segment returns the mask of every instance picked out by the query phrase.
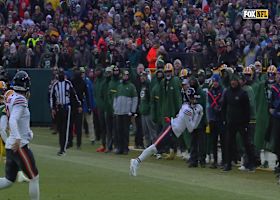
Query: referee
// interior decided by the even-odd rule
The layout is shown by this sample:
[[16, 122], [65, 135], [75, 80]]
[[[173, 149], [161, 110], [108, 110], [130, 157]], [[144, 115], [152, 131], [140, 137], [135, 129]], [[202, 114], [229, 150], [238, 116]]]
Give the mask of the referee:
[[52, 110], [52, 114], [53, 118], [56, 114], [56, 118], [57, 128], [59, 133], [59, 137], [60, 151], [56, 155], [61, 156], [65, 154], [69, 136], [70, 120], [71, 112], [71, 108], [78, 108], [78, 112], [81, 113], [82, 111], [81, 103], [76, 94], [75, 90], [72, 85], [70, 81], [65, 79], [64, 69], [60, 68], [58, 74], [58, 79], [53, 85], [50, 92], [50, 105]]

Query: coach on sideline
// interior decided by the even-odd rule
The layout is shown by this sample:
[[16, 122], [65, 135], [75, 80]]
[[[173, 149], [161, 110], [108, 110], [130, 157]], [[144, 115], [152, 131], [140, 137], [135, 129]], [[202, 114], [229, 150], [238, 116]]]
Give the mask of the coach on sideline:
[[71, 107], [78, 108], [78, 112], [81, 113], [82, 111], [82, 106], [81, 102], [78, 98], [74, 88], [73, 87], [71, 82], [65, 78], [64, 70], [60, 67], [58, 74], [58, 79], [53, 85], [50, 92], [50, 104], [53, 116], [56, 115], [57, 119], [56, 124], [57, 122], [57, 127], [59, 134], [59, 139], [60, 149], [58, 153], [56, 154], [59, 156], [65, 155], [66, 149], [68, 142], [70, 125]]

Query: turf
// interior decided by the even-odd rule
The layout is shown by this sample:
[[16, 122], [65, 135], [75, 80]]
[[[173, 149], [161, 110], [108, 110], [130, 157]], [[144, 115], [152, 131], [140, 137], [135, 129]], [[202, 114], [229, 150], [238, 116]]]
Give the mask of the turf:
[[[82, 150], [77, 150], [74, 148], [68, 151], [65, 157], [56, 157], [58, 136], [52, 135], [48, 129], [44, 128], [33, 128], [35, 137], [32, 143], [31, 147], [35, 155], [40, 174], [41, 200], [90, 200], [94, 199], [103, 200], [152, 200], [156, 199], [165, 200], [170, 200], [174, 199], [179, 200], [252, 200], [279, 200], [280, 196], [280, 186], [276, 185], [276, 181], [273, 174], [269, 172], [243, 173], [236, 170], [229, 173], [223, 173], [219, 170], [214, 170], [207, 168], [189, 169], [183, 161], [179, 159], [172, 161], [150, 159], [143, 163], [136, 178], [128, 175], [129, 162], [130, 158], [136, 156], [138, 152], [131, 152], [126, 156], [118, 156], [111, 153], [107, 154], [94, 152], [99, 145], [92, 146], [85, 137]], [[24, 183], [16, 183], [13, 187], [0, 191], [0, 200], [23, 200], [28, 199], [28, 184]], [[4, 175], [4, 169], [3, 164], [0, 164], [2, 169], [0, 175]]]

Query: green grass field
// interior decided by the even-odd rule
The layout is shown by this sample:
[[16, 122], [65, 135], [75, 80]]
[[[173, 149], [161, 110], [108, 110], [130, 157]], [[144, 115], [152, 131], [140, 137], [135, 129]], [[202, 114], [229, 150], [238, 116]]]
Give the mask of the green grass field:
[[[266, 172], [246, 173], [235, 170], [229, 173], [224, 173], [219, 170], [214, 170], [206, 168], [189, 169], [185, 163], [180, 158], [173, 161], [149, 159], [140, 168], [137, 177], [129, 177], [129, 158], [136, 156], [140, 152], [131, 152], [126, 156], [118, 156], [111, 153], [107, 154], [94, 152], [98, 145], [92, 146], [85, 137], [82, 150], [77, 150], [74, 148], [68, 151], [66, 157], [60, 157], [56, 156], [58, 148], [58, 135], [52, 135], [47, 128], [33, 128], [35, 137], [31, 146], [36, 159], [40, 174], [40, 178], [41, 200], [151, 200], [170, 200], [174, 199], [179, 200], [259, 200], [279, 200], [280, 196], [280, 186], [276, 185], [276, 181], [274, 175], [270, 172]], [[0, 200], [28, 200], [28, 184], [24, 183], [16, 183], [13, 187], [0, 191]], [[4, 167], [2, 162], [0, 175], [4, 175]]]

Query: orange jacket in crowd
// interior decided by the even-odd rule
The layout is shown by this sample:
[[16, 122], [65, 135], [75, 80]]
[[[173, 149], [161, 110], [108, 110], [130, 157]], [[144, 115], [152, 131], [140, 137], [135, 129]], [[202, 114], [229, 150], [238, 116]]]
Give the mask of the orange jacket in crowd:
[[157, 52], [158, 48], [156, 48], [153, 46], [149, 51], [146, 58], [148, 62], [149, 65], [148, 66], [149, 69], [154, 69], [156, 68], [155, 64], [157, 59]]

